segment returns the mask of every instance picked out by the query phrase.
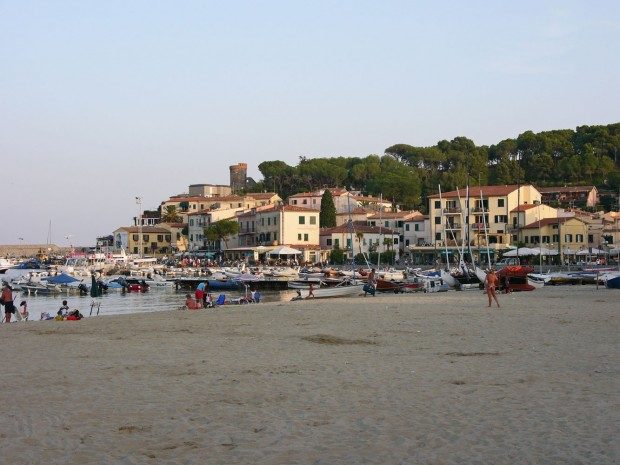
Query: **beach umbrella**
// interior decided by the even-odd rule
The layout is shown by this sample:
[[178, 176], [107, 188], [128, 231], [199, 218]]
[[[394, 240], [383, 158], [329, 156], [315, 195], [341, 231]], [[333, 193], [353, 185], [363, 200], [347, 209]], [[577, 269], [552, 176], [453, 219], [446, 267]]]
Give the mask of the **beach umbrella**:
[[606, 253], [605, 251], [595, 248], [590, 249], [583, 249], [576, 253], [576, 255], [582, 256], [587, 255], [605, 255]]
[[302, 254], [302, 251], [286, 246], [282, 246], [277, 248], [270, 251], [268, 255], [274, 256], [274, 255], [278, 256], [287, 255], [295, 255]]

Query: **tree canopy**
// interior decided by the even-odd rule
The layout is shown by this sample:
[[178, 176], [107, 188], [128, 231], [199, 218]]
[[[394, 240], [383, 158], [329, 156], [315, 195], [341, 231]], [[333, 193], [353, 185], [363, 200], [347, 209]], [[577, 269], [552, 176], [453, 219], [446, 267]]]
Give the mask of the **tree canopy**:
[[326, 189], [322, 196], [320, 214], [319, 219], [319, 223], [321, 228], [328, 227], [336, 227], [336, 210], [332, 195], [330, 191]]
[[436, 193], [439, 183], [446, 191], [469, 185], [528, 183], [541, 187], [555, 185], [593, 185], [615, 189], [620, 187], [619, 157], [620, 153], [620, 123], [598, 126], [582, 126], [572, 129], [555, 130], [536, 133], [529, 131], [489, 146], [478, 146], [470, 139], [463, 137], [440, 141], [432, 147], [418, 147], [405, 144], [397, 144], [386, 148], [383, 155], [369, 155], [363, 158], [356, 157], [310, 158], [301, 157], [298, 166], [290, 166], [282, 161], [267, 161], [260, 164], [259, 169], [264, 178], [254, 186], [253, 191], [273, 190], [284, 198], [296, 193], [328, 187], [343, 187], [372, 195], [381, 195], [403, 208], [425, 208], [427, 195]]
[[212, 241], [223, 241], [228, 249], [228, 239], [239, 232], [239, 223], [235, 220], [224, 219], [213, 223], [209, 226], [204, 228], [204, 233], [207, 240]]

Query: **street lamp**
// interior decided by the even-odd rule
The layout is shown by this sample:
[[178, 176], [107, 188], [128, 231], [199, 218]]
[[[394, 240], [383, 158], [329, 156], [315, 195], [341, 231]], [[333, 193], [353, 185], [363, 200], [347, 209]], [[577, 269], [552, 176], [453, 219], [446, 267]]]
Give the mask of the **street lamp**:
[[138, 215], [137, 219], [139, 236], [139, 257], [142, 258], [143, 249], [142, 240], [143, 240], [142, 233], [142, 197], [140, 196], [136, 196], [135, 199], [136, 203], [138, 206]]

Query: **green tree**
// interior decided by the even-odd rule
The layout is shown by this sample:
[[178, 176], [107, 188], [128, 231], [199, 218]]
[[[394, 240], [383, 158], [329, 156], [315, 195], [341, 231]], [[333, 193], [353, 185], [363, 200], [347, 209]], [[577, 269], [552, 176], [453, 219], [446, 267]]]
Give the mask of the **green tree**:
[[210, 241], [224, 241], [226, 248], [228, 248], [228, 239], [232, 236], [238, 234], [239, 230], [239, 225], [237, 221], [225, 219], [211, 224], [210, 226], [204, 228], [204, 233], [206, 238]]
[[336, 227], [336, 210], [332, 195], [328, 188], [324, 190], [321, 201], [321, 205], [319, 221], [319, 225], [321, 228], [332, 227]]
[[162, 213], [161, 221], [165, 223], [177, 223], [182, 221], [182, 217], [177, 213], [177, 209], [175, 205], [168, 205]]
[[336, 246], [330, 253], [330, 261], [332, 264], [341, 265], [345, 263], [345, 253], [343, 250]]

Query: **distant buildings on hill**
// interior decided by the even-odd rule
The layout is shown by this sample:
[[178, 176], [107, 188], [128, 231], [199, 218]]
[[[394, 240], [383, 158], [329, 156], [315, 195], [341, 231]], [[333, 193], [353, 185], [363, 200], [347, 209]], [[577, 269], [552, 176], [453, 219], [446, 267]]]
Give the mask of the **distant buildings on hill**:
[[[428, 196], [428, 215], [418, 211], [403, 211], [381, 198], [337, 187], [328, 188], [333, 198], [336, 211], [336, 227], [321, 229], [319, 218], [324, 189], [295, 194], [284, 200], [274, 192], [244, 193], [253, 180], [247, 177], [247, 164], [240, 163], [230, 166], [230, 185], [196, 184], [189, 185], [188, 193], [173, 195], [162, 201], [157, 210], [147, 210], [134, 219], [134, 225], [117, 228], [113, 234], [113, 247], [130, 253], [159, 255], [188, 251], [239, 259], [255, 258], [266, 251], [282, 245], [290, 246], [301, 251], [300, 261], [325, 261], [334, 248], [341, 248], [349, 259], [360, 253], [394, 251], [397, 257], [410, 259], [413, 263], [435, 263], [438, 257], [454, 257], [464, 243], [478, 259], [488, 249], [493, 258], [511, 246], [543, 246], [565, 252], [620, 245], [620, 218], [617, 213], [591, 213], [574, 207], [594, 208], [598, 201], [598, 194], [594, 186], [537, 188], [530, 185], [482, 186], [469, 189], [469, 203], [464, 189]], [[238, 233], [223, 240], [209, 241], [204, 230], [222, 219], [238, 222]]]

